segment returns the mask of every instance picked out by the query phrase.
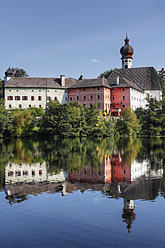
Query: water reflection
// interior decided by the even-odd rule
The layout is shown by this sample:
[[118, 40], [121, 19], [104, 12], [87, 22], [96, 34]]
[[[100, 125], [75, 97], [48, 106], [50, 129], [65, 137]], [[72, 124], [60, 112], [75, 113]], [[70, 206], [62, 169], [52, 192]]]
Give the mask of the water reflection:
[[160, 190], [162, 196], [164, 197], [165, 179], [164, 166], [165, 156], [164, 152], [165, 144], [165, 139], [137, 139], [129, 138], [114, 141], [114, 139], [95, 139], [91, 140], [87, 139], [67, 139], [61, 140], [57, 139], [49, 140], [15, 140], [11, 142], [0, 143], [1, 154], [0, 155], [0, 169], [1, 189], [5, 190], [6, 197], [7, 201], [10, 205], [23, 202], [33, 195], [37, 195], [46, 192], [53, 194], [59, 193], [63, 196], [78, 190], [84, 194], [87, 190], [99, 191], [105, 196], [113, 198], [123, 198], [123, 208], [122, 219], [126, 224], [129, 234], [132, 225], [136, 218], [135, 207], [135, 199], [155, 200]]

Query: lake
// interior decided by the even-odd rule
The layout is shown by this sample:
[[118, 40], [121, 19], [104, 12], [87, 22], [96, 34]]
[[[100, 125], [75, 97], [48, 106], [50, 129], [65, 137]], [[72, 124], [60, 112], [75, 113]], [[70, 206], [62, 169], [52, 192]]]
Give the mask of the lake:
[[1, 209], [0, 214], [1, 223], [0, 240], [0, 247], [54, 247], [77, 248], [90, 247], [94, 248], [121, 247], [165, 247], [164, 233], [165, 227], [165, 138], [155, 138], [148, 138], [92, 139], [52, 139], [42, 140], [32, 139], [0, 140], [0, 205]]

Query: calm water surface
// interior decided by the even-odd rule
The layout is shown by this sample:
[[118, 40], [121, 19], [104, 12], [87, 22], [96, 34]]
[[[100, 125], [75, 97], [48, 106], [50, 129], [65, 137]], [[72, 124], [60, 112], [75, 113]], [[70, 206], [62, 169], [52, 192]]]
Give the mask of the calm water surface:
[[110, 139], [67, 139], [61, 140], [57, 139], [51, 140], [17, 140], [0, 142], [0, 204], [1, 208], [0, 215], [1, 224], [0, 239], [0, 247], [72, 247], [99, 247], [165, 247], [165, 193], [165, 138], [144, 139], [122, 139], [116, 140]]

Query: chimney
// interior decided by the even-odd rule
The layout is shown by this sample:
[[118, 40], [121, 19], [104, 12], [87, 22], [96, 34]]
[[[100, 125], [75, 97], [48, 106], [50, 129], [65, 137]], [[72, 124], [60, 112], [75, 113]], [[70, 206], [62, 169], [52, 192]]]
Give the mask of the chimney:
[[61, 86], [64, 87], [65, 87], [65, 75], [62, 75], [60, 76], [61, 80]]
[[119, 76], [117, 76], [116, 79], [116, 85], [119, 85]]
[[105, 76], [103, 76], [102, 78], [103, 86], [104, 84]]

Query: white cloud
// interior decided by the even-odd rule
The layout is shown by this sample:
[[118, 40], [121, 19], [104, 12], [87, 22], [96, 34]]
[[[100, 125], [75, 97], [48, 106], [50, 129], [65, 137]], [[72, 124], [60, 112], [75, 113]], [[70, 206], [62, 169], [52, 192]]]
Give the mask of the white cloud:
[[95, 59], [90, 59], [90, 61], [95, 63], [99, 63], [99, 60]]

